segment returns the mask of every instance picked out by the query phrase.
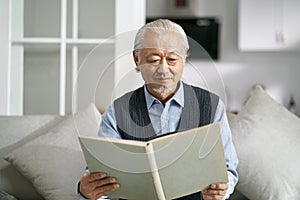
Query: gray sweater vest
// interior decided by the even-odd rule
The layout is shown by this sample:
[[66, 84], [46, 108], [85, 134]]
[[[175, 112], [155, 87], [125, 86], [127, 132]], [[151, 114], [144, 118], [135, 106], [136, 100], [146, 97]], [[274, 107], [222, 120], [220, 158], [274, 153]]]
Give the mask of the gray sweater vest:
[[[141, 87], [136, 90], [128, 93], [118, 99], [114, 102], [115, 112], [116, 119], [118, 131], [123, 139], [137, 140], [142, 141], [147, 141], [157, 136], [156, 135], [153, 126], [151, 123], [146, 104], [145, 96], [143, 87]], [[212, 123], [218, 103], [219, 99], [215, 94], [211, 93], [206, 90], [189, 85], [184, 84], [184, 105], [179, 125], [178, 126], [176, 132], [182, 131], [198, 127]]]

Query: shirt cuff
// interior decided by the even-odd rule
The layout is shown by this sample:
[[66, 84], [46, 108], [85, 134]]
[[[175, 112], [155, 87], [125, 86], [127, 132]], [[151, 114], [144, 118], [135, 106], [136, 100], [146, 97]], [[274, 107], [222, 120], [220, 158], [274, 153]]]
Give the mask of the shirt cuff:
[[81, 200], [89, 200], [80, 192], [79, 187], [80, 189], [80, 181], [78, 181], [76, 192], [80, 199]]

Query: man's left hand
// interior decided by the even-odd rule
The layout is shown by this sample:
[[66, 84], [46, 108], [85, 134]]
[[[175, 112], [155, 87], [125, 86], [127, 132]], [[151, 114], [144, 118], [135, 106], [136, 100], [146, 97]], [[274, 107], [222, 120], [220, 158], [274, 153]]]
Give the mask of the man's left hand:
[[211, 184], [210, 188], [206, 189], [202, 191], [203, 199], [204, 200], [221, 200], [225, 195], [228, 188], [228, 184], [226, 183], [213, 183], [215, 184]]

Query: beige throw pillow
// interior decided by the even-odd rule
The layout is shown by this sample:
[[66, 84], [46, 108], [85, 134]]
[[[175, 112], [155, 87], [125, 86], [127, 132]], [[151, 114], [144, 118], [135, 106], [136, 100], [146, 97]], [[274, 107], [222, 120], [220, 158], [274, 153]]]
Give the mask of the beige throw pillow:
[[42, 198], [35, 189], [29, 181], [21, 174], [9, 163], [3, 159], [6, 155], [15, 149], [37, 137], [45, 133], [54, 126], [63, 120], [64, 118], [56, 115], [27, 115], [25, 116], [1, 116], [0, 119], [0, 186], [1, 190], [5, 191], [13, 195], [19, 199], [33, 199], [38, 200], [42, 199]]
[[31, 181], [37, 190], [44, 198], [49, 200], [60, 199], [76, 199], [76, 184], [84, 172], [84, 169], [86, 165], [78, 140], [78, 134], [87, 135], [97, 135], [98, 130], [101, 118], [101, 116], [93, 103], [87, 109], [80, 111], [74, 116], [69, 116], [62, 122], [43, 135], [25, 144], [9, 154], [6, 158], [11, 163], [26, 177]]
[[233, 135], [233, 139], [240, 162], [238, 167], [239, 181], [236, 188], [251, 200], [277, 200], [279, 199], [300, 200], [300, 161], [299, 157], [300, 153], [300, 119], [274, 100], [263, 90], [261, 86], [257, 86], [251, 94], [238, 116], [231, 118], [230, 123]]

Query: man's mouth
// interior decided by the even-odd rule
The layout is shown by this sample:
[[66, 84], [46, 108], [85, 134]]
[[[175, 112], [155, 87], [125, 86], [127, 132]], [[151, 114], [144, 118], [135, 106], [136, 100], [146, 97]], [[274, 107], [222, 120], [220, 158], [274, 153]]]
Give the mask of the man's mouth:
[[165, 83], [170, 81], [172, 79], [169, 77], [158, 77], [160, 78], [156, 78], [154, 79], [160, 83]]

